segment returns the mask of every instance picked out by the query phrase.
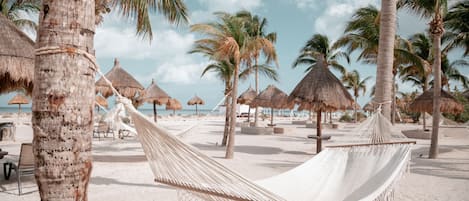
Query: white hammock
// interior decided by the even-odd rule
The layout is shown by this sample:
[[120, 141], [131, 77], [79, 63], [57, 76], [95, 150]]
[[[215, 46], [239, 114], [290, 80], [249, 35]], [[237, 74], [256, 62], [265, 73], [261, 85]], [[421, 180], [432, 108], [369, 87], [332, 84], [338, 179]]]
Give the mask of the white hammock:
[[156, 181], [191, 192], [180, 195], [191, 196], [190, 200], [257, 200], [261, 201], [286, 200], [294, 201], [335, 200], [388, 200], [392, 195], [392, 186], [406, 168], [410, 157], [410, 144], [384, 144], [354, 147], [338, 148], [328, 148], [307, 162], [283, 174], [255, 183], [241, 176], [235, 172], [225, 167], [188, 144], [186, 144], [164, 129], [155, 124], [147, 117], [138, 112], [128, 100], [122, 100], [127, 111], [134, 121], [139, 138], [154, 175]]

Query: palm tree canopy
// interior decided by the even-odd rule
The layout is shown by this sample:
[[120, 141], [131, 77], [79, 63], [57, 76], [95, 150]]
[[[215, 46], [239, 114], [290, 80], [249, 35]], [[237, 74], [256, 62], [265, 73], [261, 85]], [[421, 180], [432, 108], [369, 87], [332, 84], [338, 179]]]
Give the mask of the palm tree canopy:
[[23, 28], [31, 30], [36, 30], [37, 26], [35, 21], [24, 18], [23, 13], [30, 14], [34, 14], [38, 13], [40, 9], [40, 5], [41, 1], [39, 0], [0, 0], [0, 14], [3, 15], [13, 22], [14, 24], [20, 28]]
[[465, 49], [464, 56], [469, 56], [469, 1], [465, 0], [467, 1], [460, 2], [451, 7], [447, 15], [445, 16], [444, 21], [446, 29], [448, 30], [443, 37], [443, 41], [449, 43], [445, 51], [448, 51], [455, 48], [460, 47]]
[[359, 92], [362, 91], [364, 95], [365, 92], [366, 94], [366, 82], [371, 79], [371, 76], [369, 76], [361, 80], [359, 72], [356, 70], [354, 70], [351, 72], [346, 73], [343, 77], [342, 80], [345, 84], [346, 89], [350, 89], [354, 92], [354, 96], [357, 97], [359, 96]]
[[338, 61], [341, 58], [345, 58], [348, 63], [351, 61], [348, 54], [344, 52], [336, 50], [331, 44], [327, 36], [319, 34], [315, 34], [307, 41], [305, 46], [301, 49], [300, 54], [297, 58], [293, 64], [293, 69], [299, 65], [310, 65], [305, 71], [306, 72], [310, 71], [312, 67], [314, 67], [318, 60], [322, 60], [326, 61], [328, 67], [332, 67], [342, 73], [346, 72], [345, 71], [345, 67], [341, 65]]
[[434, 16], [436, 7], [435, 6], [437, 1], [439, 2], [440, 11], [445, 15], [447, 13], [448, 9], [447, 10], [448, 6], [447, 0], [399, 0], [398, 1], [397, 5], [398, 9], [403, 8], [414, 14], [419, 15], [423, 18], [430, 18]]

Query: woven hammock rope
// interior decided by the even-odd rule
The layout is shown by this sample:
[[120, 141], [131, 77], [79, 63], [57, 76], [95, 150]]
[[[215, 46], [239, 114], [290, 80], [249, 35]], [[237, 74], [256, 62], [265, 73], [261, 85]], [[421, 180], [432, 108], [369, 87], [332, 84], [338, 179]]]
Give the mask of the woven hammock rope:
[[[101, 75], [116, 95], [118, 102], [122, 103], [134, 122], [138, 136], [156, 181], [184, 190], [178, 192], [180, 199], [217, 201], [230, 200], [257, 201], [346, 200], [361, 200], [374, 201], [388, 200], [392, 198], [393, 186], [407, 166], [410, 156], [410, 144], [371, 145], [365, 147], [327, 148], [322, 152], [298, 167], [274, 177], [256, 183], [225, 167], [196, 148], [182, 141], [164, 129], [157, 125], [150, 119], [136, 110], [129, 99], [122, 97], [99, 69], [94, 56], [84, 51], [67, 47], [45, 47], [35, 51], [36, 55], [61, 53], [65, 52], [83, 55], [93, 64], [92, 68]], [[379, 115], [374, 115], [368, 123], [375, 126], [371, 134], [372, 143], [387, 141], [393, 137], [386, 131], [389, 127]], [[296, 187], [302, 187], [308, 189], [303, 192], [296, 192]], [[311, 178], [301, 183], [294, 183], [301, 178]], [[290, 182], [289, 186], [280, 186]], [[351, 179], [359, 176], [359, 179]]]

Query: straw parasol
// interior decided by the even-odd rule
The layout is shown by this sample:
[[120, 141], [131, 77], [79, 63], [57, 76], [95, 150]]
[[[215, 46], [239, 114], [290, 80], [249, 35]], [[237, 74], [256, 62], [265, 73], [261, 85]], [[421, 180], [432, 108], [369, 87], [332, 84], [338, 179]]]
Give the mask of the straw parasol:
[[140, 102], [144, 102], [151, 103], [153, 104], [154, 117], [154, 121], [157, 122], [157, 112], [156, 105], [158, 105], [167, 104], [171, 97], [157, 85], [153, 79], [152, 80], [151, 84], [147, 87], [143, 93], [143, 95], [138, 98], [139, 103]]
[[175, 115], [175, 111], [177, 110], [181, 110], [182, 109], [182, 105], [181, 104], [177, 99], [173, 98], [171, 98], [166, 104], [166, 110], [173, 110], [173, 115]]
[[248, 111], [248, 122], [250, 122], [250, 112], [251, 106], [249, 104], [256, 98], [256, 92], [251, 86], [239, 96], [236, 103], [249, 105]]
[[338, 79], [331, 73], [327, 67], [327, 63], [321, 58], [319, 58], [315, 65], [305, 77], [301, 80], [290, 94], [289, 100], [296, 100], [302, 103], [306, 103], [310, 109], [316, 110], [317, 114], [317, 153], [321, 151], [322, 142], [321, 135], [321, 112], [331, 110], [345, 109], [353, 104], [353, 98]]
[[99, 110], [99, 106], [101, 106], [107, 108], [108, 108], [108, 103], [106, 99], [100, 95], [96, 95], [95, 98], [95, 103], [98, 107], [98, 112]]
[[30, 38], [15, 26], [12, 22], [2, 15], [0, 13], [0, 84], [0, 94], [6, 93], [20, 89], [25, 89], [28, 95], [32, 92], [33, 85], [32, 83], [34, 76], [34, 48], [35, 44]]
[[18, 113], [21, 113], [21, 104], [28, 104], [29, 102], [28, 98], [25, 96], [21, 94], [17, 94], [8, 102], [8, 106], [9, 105], [17, 104], [18, 106]]
[[[109, 72], [104, 75], [112, 84], [115, 89], [122, 95], [127, 98], [132, 99], [136, 96], [137, 93], [140, 94], [143, 92], [144, 88], [141, 84], [120, 66], [119, 62], [116, 57], [114, 62], [114, 66]], [[114, 94], [111, 89], [105, 80], [101, 77], [96, 83], [96, 93], [100, 92], [106, 99], [108, 97]]]
[[[432, 88], [431, 88], [416, 98], [409, 106], [409, 110], [415, 112], [425, 112], [432, 113], [433, 111], [433, 93], [434, 89]], [[455, 114], [463, 112], [464, 108], [462, 104], [457, 101], [452, 95], [442, 89], [440, 99], [441, 97], [440, 106], [440, 111], [446, 113], [450, 113]]]
[[196, 107], [196, 115], [198, 115], [198, 105], [204, 105], [205, 103], [201, 98], [196, 95], [194, 97], [190, 99], [187, 103], [189, 105], [195, 105]]
[[269, 85], [268, 87], [259, 93], [256, 97], [250, 104], [251, 107], [267, 107], [271, 108], [271, 124], [273, 127], [273, 110], [276, 109], [285, 109], [287, 108], [292, 109], [294, 106], [294, 101], [290, 101], [288, 98], [288, 95], [273, 85]]

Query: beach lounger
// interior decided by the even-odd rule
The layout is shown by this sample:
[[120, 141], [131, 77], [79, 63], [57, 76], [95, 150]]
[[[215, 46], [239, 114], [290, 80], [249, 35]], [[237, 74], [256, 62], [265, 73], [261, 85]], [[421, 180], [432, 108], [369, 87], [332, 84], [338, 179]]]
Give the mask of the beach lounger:
[[29, 176], [34, 174], [34, 158], [32, 148], [32, 143], [24, 143], [21, 145], [21, 149], [18, 164], [11, 162], [4, 163], [4, 176], [6, 180], [8, 180], [11, 174], [11, 170], [15, 170], [17, 178], [18, 186], [18, 194], [21, 195], [22, 193], [21, 177], [24, 176]]
[[96, 135], [99, 140], [101, 139], [101, 135], [102, 133], [105, 138], [106, 136], [107, 138], [108, 134], [112, 134], [113, 139], [114, 139], [115, 135], [113, 130], [109, 124], [105, 122], [100, 122], [96, 125], [95, 125], [93, 133], [93, 137], [96, 137]]

